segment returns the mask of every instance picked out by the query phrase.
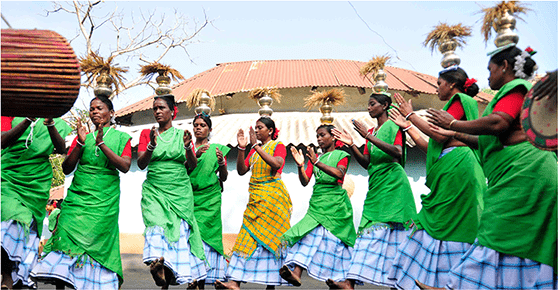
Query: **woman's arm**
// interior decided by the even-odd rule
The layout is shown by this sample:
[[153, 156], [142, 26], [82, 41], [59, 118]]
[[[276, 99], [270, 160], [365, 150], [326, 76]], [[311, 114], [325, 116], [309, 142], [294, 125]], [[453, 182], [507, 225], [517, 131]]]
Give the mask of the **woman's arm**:
[[428, 116], [431, 123], [443, 128], [472, 135], [499, 135], [506, 131], [510, 126], [514, 119], [506, 113], [500, 112], [491, 113], [490, 115], [475, 120], [467, 121], [462, 121], [456, 120], [448, 113], [444, 111], [432, 109], [428, 109], [428, 113], [432, 116]]
[[186, 159], [185, 166], [187, 170], [194, 170], [197, 166], [197, 159], [196, 154], [193, 149], [192, 137], [191, 133], [187, 130], [186, 131], [185, 129], [183, 138], [185, 151], [186, 151]]
[[[295, 162], [298, 167], [298, 175], [300, 182], [303, 186], [307, 186], [310, 180], [310, 179], [306, 173], [306, 169], [304, 166], [304, 161], [305, 159], [300, 148], [299, 152], [293, 145], [290, 149]], [[310, 166], [308, 163], [308, 167]]]
[[253, 148], [254, 148], [256, 153], [260, 155], [263, 160], [270, 166], [271, 166], [271, 170], [272, 172], [276, 172], [281, 168], [284, 163], [284, 159], [282, 157], [278, 156], [274, 156], [269, 154], [264, 151], [260, 145], [261, 144], [255, 144]]
[[473, 149], [478, 149], [478, 136], [471, 135], [441, 128], [441, 127], [431, 124], [430, 125], [430, 129], [440, 134], [445, 135], [451, 137], [464, 143], [468, 146]]
[[318, 168], [329, 175], [336, 178], [337, 180], [341, 180], [343, 179], [346, 172], [346, 167], [342, 166], [332, 167], [325, 164], [319, 161], [317, 156], [314, 151], [313, 148], [308, 147], [308, 151], [307, 155], [309, 158], [311, 163], [312, 163]]
[[77, 126], [76, 128], [77, 132], [77, 136], [74, 142], [76, 142], [75, 146], [69, 154], [65, 158], [61, 166], [65, 175], [69, 174], [75, 169], [77, 164], [81, 157], [82, 153], [82, 148], [85, 142], [86, 138], [86, 132], [84, 127], [82, 126], [81, 119], [78, 118], [76, 121]]
[[218, 162], [219, 167], [218, 168], [218, 175], [219, 179], [223, 182], [227, 180], [228, 174], [226, 163], [226, 159], [221, 150], [218, 150], [220, 149], [216, 147], [216, 154]]
[[244, 133], [242, 129], [238, 129], [237, 139], [238, 143], [237, 150], [238, 148], [237, 165], [237, 170], [238, 174], [242, 176], [248, 172], [250, 168], [245, 164], [245, 150], [248, 142], [244, 135]]
[[[149, 132], [149, 136], [150, 137], [146, 138], [146, 130], [142, 132], [140, 138], [140, 142], [139, 146], [137, 164], [140, 169], [143, 170], [147, 167], [150, 161], [154, 150], [157, 145], [155, 130], [158, 130], [154, 125]], [[144, 144], [146, 141], [148, 138], [149, 142], [147, 145], [146, 150], [141, 151], [139, 147], [144, 147]]]
[[338, 140], [342, 142], [350, 147], [358, 163], [365, 169], [369, 166], [369, 162], [370, 158], [369, 154], [362, 154], [357, 146], [353, 143], [353, 139], [352, 138], [348, 132], [344, 130], [342, 131], [337, 130], [339, 129], [333, 129], [332, 132], [333, 136]]
[[131, 162], [131, 157], [127, 156], [122, 156], [122, 157], [118, 155], [109, 148], [103, 141], [103, 127], [104, 126], [100, 125], [97, 131], [96, 144], [99, 148], [105, 155], [110, 163], [114, 166], [120, 171], [126, 174], [130, 168]]
[[397, 145], [389, 144], [370, 134], [364, 124], [356, 120], [353, 122], [355, 130], [363, 137], [384, 152], [394, 158], [399, 159], [402, 157], [402, 147]]
[[51, 118], [46, 118], [44, 122], [43, 123], [47, 128], [50, 137], [55, 149], [55, 152], [61, 154], [66, 154], [66, 148], [65, 141], [60, 135], [57, 129], [56, 129], [54, 120]]
[[27, 118], [21, 122], [17, 125], [9, 130], [1, 133], [1, 148], [3, 149], [8, 147], [14, 143], [25, 131], [31, 124], [35, 120], [28, 118]]
[[[416, 128], [412, 126], [411, 122], [407, 121], [396, 109], [392, 109], [388, 111], [389, 119], [391, 120], [407, 133], [413, 140], [418, 148], [425, 153], [427, 153], [428, 142], [427, 142], [421, 137], [420, 133]], [[405, 146], [405, 144], [402, 145]]]

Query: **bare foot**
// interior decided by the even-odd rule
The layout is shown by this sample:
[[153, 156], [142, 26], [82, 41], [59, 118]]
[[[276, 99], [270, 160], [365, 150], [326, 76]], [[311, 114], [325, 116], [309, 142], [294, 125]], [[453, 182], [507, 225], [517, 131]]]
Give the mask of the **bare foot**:
[[337, 282], [331, 279], [327, 279], [326, 282], [327, 286], [331, 289], [354, 289], [354, 287], [353, 283], [349, 280], [345, 280], [341, 282]]
[[218, 289], [240, 289], [239, 284], [238, 282], [234, 281], [223, 282], [219, 280], [216, 280], [215, 283], [215, 288]]
[[194, 282], [188, 283], [187, 289], [197, 289], [198, 285], [198, 281], [196, 280], [192, 281]]
[[424, 284], [415, 279], [415, 282], [417, 286], [421, 289], [439, 289], [443, 290], [446, 288], [442, 288], [432, 287]]
[[281, 277], [289, 283], [293, 285], [298, 287], [301, 286], [301, 280], [285, 265], [281, 267], [279, 271]]
[[151, 273], [155, 283], [158, 286], [164, 286], [168, 283], [166, 283], [164, 268], [164, 259], [165, 258], [161, 257], [158, 259], [153, 261], [150, 265], [150, 273]]
[[13, 282], [12, 278], [11, 273], [7, 274], [2, 274], [1, 290], [2, 289], [12, 289], [13, 287]]

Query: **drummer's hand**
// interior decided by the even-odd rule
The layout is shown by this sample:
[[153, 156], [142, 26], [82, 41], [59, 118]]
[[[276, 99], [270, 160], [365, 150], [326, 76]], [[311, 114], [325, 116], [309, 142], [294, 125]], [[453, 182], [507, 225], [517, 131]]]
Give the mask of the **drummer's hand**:
[[186, 146], [188, 147], [192, 141], [192, 136], [189, 130], [185, 129], [187, 130], [184, 130], [184, 137], [183, 135], [184, 146]]
[[547, 75], [543, 79], [540, 84], [536, 86], [533, 92], [533, 100], [539, 100], [546, 96], [546, 99], [552, 99], [550, 98], [556, 99], [558, 92], [558, 81], [557, 77], [558, 73], [558, 70], [551, 72], [547, 72]]
[[312, 164], [315, 164], [318, 158], [315, 152], [313, 147], [309, 146], [307, 146], [307, 155], [309, 159]]
[[399, 93], [395, 93], [394, 96], [394, 98], [398, 105], [397, 110], [404, 116], [406, 116], [413, 112], [412, 99], [410, 99], [407, 103], [406, 101]]
[[77, 119], [76, 120], [76, 131], [77, 129], [78, 140], [81, 144], [85, 144], [86, 135], [87, 135], [86, 131], [82, 124], [82, 122], [80, 118], [79, 118]]
[[426, 113], [430, 114], [427, 116], [428, 120], [428, 122], [436, 125], [446, 129], [449, 129], [452, 121], [455, 120], [453, 116], [447, 112], [442, 110], [438, 110], [431, 108], [429, 108]]
[[345, 130], [341, 131], [335, 128], [333, 130], [332, 128], [332, 133], [335, 138], [336, 139], [349, 146], [350, 146], [353, 144], [353, 140], [350, 134]]
[[98, 126], [96, 138], [96, 145], [101, 143], [102, 141], [103, 143], [103, 134], [104, 136], [103, 128], [105, 127], [101, 126]]
[[253, 145], [257, 143], [256, 133], [255, 132], [253, 127], [250, 127], [249, 132], [250, 144], [254, 144]]
[[199, 148], [196, 152], [196, 157], [199, 158], [200, 158], [201, 155], [206, 152], [209, 147], [209, 145], [207, 144], [205, 145], [204, 145], [200, 147]]
[[248, 142], [247, 138], [245, 137], [243, 129], [239, 128], [241, 129], [238, 130], [237, 137], [238, 146], [244, 148], [247, 146]]
[[157, 144], [157, 137], [156, 133], [158, 129], [157, 129], [154, 125], [150, 131], [150, 144], [151, 142], [152, 146], [156, 146]]
[[301, 149], [297, 150], [295, 146], [291, 146], [293, 147], [290, 147], [292, 155], [298, 167], [299, 167], [303, 166], [304, 160], [304, 156]]

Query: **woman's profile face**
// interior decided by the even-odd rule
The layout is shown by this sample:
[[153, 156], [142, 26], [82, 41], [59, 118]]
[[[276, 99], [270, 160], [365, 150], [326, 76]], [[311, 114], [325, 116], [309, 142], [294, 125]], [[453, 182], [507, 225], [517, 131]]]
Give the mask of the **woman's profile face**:
[[502, 67], [496, 64], [491, 61], [489, 61], [488, 65], [489, 75], [488, 79], [489, 85], [492, 90], [498, 90], [502, 87], [503, 83], [503, 77], [505, 73]]
[[383, 105], [376, 100], [375, 98], [371, 97], [368, 102], [368, 109], [369, 115], [373, 118], [377, 118], [383, 114], [384, 110], [385, 109]]
[[266, 141], [270, 136], [271, 138], [272, 130], [273, 129], [270, 129], [263, 123], [259, 121], [257, 121], [255, 127], [255, 131], [256, 137], [258, 140], [262, 142]]
[[452, 91], [453, 89], [451, 88], [452, 84], [448, 82], [444, 79], [442, 78], [438, 78], [437, 83], [438, 87], [437, 90], [438, 94], [438, 98], [443, 101], [449, 100], [452, 96]]

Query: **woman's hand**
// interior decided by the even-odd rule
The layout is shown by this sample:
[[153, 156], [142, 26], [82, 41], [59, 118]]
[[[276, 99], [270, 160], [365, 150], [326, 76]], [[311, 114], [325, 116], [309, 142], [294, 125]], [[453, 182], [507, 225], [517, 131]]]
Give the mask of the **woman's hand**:
[[152, 146], [156, 146], [157, 144], [157, 131], [155, 130], [158, 130], [154, 125], [150, 131], [150, 144], [151, 142]]
[[404, 116], [402, 116], [400, 112], [396, 109], [391, 109], [388, 111], [389, 119], [391, 120], [402, 129], [409, 127], [411, 124], [409, 121], [405, 120]]
[[406, 116], [413, 112], [412, 100], [410, 99], [407, 103], [406, 101], [399, 93], [395, 93], [394, 95], [394, 99], [395, 99], [398, 105], [397, 110], [404, 116]]
[[427, 116], [428, 118], [429, 123], [433, 124], [446, 129], [450, 129], [451, 123], [455, 120], [453, 116], [447, 112], [442, 110], [438, 110], [430, 108], [427, 111], [429, 115]]
[[558, 73], [558, 69], [552, 72], [548, 72], [539, 85], [534, 89], [533, 94], [533, 100], [539, 100], [546, 96], [547, 100], [551, 98], [556, 99], [558, 92], [558, 78], [557, 80]]
[[257, 141], [256, 134], [253, 127], [251, 127], [250, 126], [249, 135], [250, 144], [257, 144]]
[[318, 158], [315, 152], [313, 147], [309, 146], [307, 146], [307, 155], [311, 162], [311, 163], [315, 164], [317, 162]]
[[103, 142], [104, 133], [103, 130], [104, 127], [102, 126], [98, 126], [97, 130], [96, 141], [96, 145], [98, 145]]
[[332, 133], [335, 138], [336, 139], [340, 141], [349, 146], [351, 146], [353, 143], [353, 139], [349, 133], [346, 130], [340, 131], [339, 130], [335, 128], [336, 129], [332, 129]]
[[190, 145], [192, 141], [192, 135], [188, 129], [184, 130], [184, 137], [183, 135], [184, 146], [186, 147], [190, 146]]
[[87, 134], [85, 129], [83, 126], [80, 118], [79, 117], [76, 121], [76, 128], [78, 137], [78, 141], [82, 144], [84, 144], [86, 137]]
[[358, 132], [363, 138], [367, 138], [366, 137], [368, 133], [368, 130], [366, 126], [364, 124], [357, 120], [352, 120], [352, 122], [354, 126], [354, 130]]
[[[205, 145], [204, 145], [200, 147], [199, 148], [196, 152], [196, 157], [199, 158], [200, 158], [202, 154], [206, 152], [209, 147], [209, 145], [207, 144]], [[216, 149], [218, 149], [217, 147]]]
[[304, 162], [304, 156], [302, 153], [301, 149], [297, 150], [295, 146], [292, 146], [290, 149], [295, 162], [296, 162], [297, 166], [299, 167], [303, 166]]
[[237, 138], [238, 146], [244, 148], [247, 146], [248, 142], [247, 143], [247, 139], [244, 135], [244, 131], [240, 128], [237, 134]]
[[429, 123], [430, 130], [435, 133], [445, 136], [450, 137], [454, 137], [455, 135], [455, 131], [449, 130], [444, 129], [439, 126]]
[[[223, 153], [220, 149], [216, 147], [216, 153], [218, 164], [223, 164], [225, 163], [225, 159], [223, 155]], [[205, 145], [202, 147], [204, 147], [209, 145]], [[207, 146], [206, 149], [208, 148]], [[197, 154], [198, 156], [198, 151]]]
[[45, 118], [43, 122], [43, 125], [47, 126], [50, 125], [54, 125], [54, 122], [53, 118]]

